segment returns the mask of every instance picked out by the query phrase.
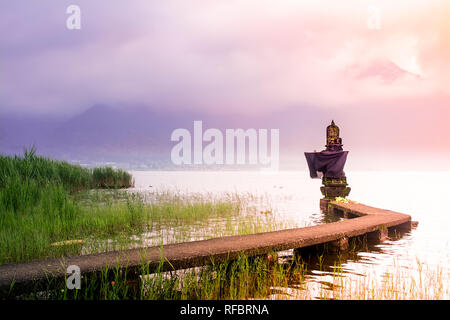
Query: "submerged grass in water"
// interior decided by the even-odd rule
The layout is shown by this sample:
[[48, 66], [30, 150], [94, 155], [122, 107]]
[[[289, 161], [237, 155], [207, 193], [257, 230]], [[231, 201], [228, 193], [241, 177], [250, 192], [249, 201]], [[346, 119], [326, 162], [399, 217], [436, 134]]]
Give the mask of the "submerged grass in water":
[[[239, 215], [240, 205], [226, 200], [199, 199], [182, 201], [179, 195], [177, 202], [165, 202], [165, 197], [161, 203], [147, 204], [138, 196], [116, 193], [119, 197], [99, 196], [97, 192], [87, 194], [82, 197], [78, 195], [78, 202], [67, 196], [63, 193], [52, 192], [43, 194], [38, 205], [30, 208], [21, 214], [13, 211], [3, 212], [0, 218], [0, 264], [26, 261], [78, 254], [82, 253], [90, 253], [128, 248], [137, 245], [157, 245], [163, 236], [172, 230], [176, 231], [175, 235], [170, 242], [188, 241], [194, 232], [207, 225], [209, 219], [230, 219]], [[154, 243], [142, 242], [137, 238], [154, 231], [158, 235]], [[60, 246], [51, 246], [56, 242], [68, 241], [66, 240], [83, 240]], [[105, 201], [89, 201], [88, 197], [101, 198]], [[210, 231], [209, 237], [218, 235]]]

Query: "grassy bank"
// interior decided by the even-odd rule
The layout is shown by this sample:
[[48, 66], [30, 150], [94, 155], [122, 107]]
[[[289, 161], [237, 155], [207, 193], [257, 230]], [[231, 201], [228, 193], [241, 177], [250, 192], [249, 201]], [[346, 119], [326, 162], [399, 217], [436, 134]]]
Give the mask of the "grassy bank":
[[34, 148], [24, 151], [24, 156], [22, 157], [16, 155], [12, 157], [0, 155], [0, 187], [3, 191], [11, 185], [11, 196], [14, 196], [14, 192], [27, 191], [33, 192], [36, 187], [45, 187], [49, 185], [58, 185], [71, 192], [96, 188], [127, 188], [133, 185], [132, 176], [127, 172], [120, 169], [113, 169], [109, 167], [104, 167], [91, 169], [82, 167], [78, 165], [74, 165], [64, 161], [58, 161], [36, 155]]
[[116, 228], [123, 224], [125, 219], [131, 224], [133, 218], [127, 220], [122, 216], [118, 215], [111, 219], [112, 211], [109, 216], [105, 213], [102, 218], [90, 216], [84, 207], [77, 203], [74, 199], [74, 193], [95, 188], [115, 188], [128, 187], [132, 185], [132, 176], [126, 172], [109, 168], [89, 169], [62, 161], [57, 161], [35, 155], [35, 149], [25, 151], [24, 157], [16, 156], [12, 157], [0, 156], [0, 264], [16, 262], [63, 255], [74, 251], [69, 247], [60, 248], [50, 246], [53, 242], [72, 239], [88, 234], [99, 227], [103, 227], [103, 231]]
[[[245, 234], [282, 229], [283, 225], [274, 222], [272, 217], [248, 213], [247, 199], [234, 194], [227, 195], [219, 199], [206, 195], [183, 195], [171, 192], [157, 192], [151, 194], [151, 200], [140, 194], [133, 194], [116, 188], [130, 186], [133, 178], [128, 173], [110, 168], [89, 169], [59, 161], [39, 157], [32, 151], [26, 151], [23, 157], [0, 157], [0, 264], [12, 263], [74, 255], [102, 252], [140, 246], [147, 246], [204, 239], [228, 235]], [[99, 191], [99, 187], [109, 189]]]

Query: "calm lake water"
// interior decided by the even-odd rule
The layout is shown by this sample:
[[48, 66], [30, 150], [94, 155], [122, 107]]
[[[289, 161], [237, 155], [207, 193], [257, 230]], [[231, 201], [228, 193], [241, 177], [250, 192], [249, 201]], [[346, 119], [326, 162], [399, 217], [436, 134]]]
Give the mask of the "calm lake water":
[[[441, 298], [449, 299], [450, 225], [450, 211], [449, 207], [450, 191], [448, 184], [450, 180], [450, 172], [347, 172], [348, 183], [352, 189], [348, 198], [368, 205], [400, 212], [411, 215], [413, 220], [419, 222], [418, 227], [405, 234], [399, 239], [388, 240], [344, 257], [338, 277], [336, 277], [336, 267], [331, 260], [309, 268], [306, 284], [312, 298], [321, 298], [331, 286], [339, 285], [336, 279], [356, 289], [368, 287], [374, 283], [388, 285], [389, 281], [399, 281], [408, 287], [403, 289], [413, 291], [420, 286], [417, 293], [410, 293], [417, 298], [432, 298], [432, 291], [438, 291]], [[297, 227], [321, 224], [324, 218], [319, 206], [321, 180], [309, 178], [309, 172], [283, 171], [274, 173], [264, 172], [219, 171], [214, 172], [202, 171], [132, 171], [135, 181], [135, 191], [145, 191], [174, 190], [181, 193], [200, 193], [220, 195], [230, 193], [261, 195], [266, 198], [274, 216], [290, 226]], [[296, 298], [298, 289], [294, 284], [291, 289], [284, 292], [288, 298]], [[436, 273], [440, 273], [438, 285], [432, 278]], [[289, 251], [285, 258], [289, 259]]]

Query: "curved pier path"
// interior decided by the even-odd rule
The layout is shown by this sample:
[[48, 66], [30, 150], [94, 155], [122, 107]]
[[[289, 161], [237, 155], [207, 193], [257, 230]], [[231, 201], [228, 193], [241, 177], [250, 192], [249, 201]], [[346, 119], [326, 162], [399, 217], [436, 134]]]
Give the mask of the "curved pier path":
[[98, 274], [106, 268], [111, 269], [118, 267], [127, 272], [129, 276], [139, 274], [142, 265], [146, 265], [149, 272], [154, 271], [161, 267], [165, 270], [181, 269], [226, 261], [235, 259], [242, 253], [251, 256], [261, 255], [276, 251], [304, 248], [319, 244], [330, 243], [345, 251], [347, 238], [366, 235], [375, 236], [382, 240], [387, 234], [388, 228], [396, 227], [405, 228], [411, 228], [411, 217], [405, 214], [372, 207], [356, 203], [338, 203], [333, 201], [329, 202], [322, 199], [321, 204], [322, 209], [330, 213], [340, 214], [349, 219], [310, 227], [290, 229], [278, 231], [240, 236], [231, 236], [206, 240], [166, 245], [159, 247], [152, 247], [70, 257], [24, 263], [4, 265], [0, 266], [0, 298], [27, 292], [33, 292], [42, 288], [48, 288], [50, 279], [54, 285], [64, 286], [67, 267], [74, 264], [80, 268], [82, 276]]

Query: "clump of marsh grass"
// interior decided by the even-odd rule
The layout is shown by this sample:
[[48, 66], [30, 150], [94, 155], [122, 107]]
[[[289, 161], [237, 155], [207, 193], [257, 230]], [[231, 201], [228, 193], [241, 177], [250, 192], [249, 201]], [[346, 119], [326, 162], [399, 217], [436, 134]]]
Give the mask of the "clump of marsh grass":
[[120, 188], [127, 187], [125, 188], [131, 187], [134, 183], [131, 175], [127, 172], [120, 169], [115, 170], [110, 167], [101, 167], [92, 169], [92, 183], [94, 188]]
[[96, 168], [92, 169], [86, 168], [63, 161], [54, 160], [36, 155], [35, 147], [24, 151], [24, 156], [20, 157], [16, 155], [12, 157], [0, 155], [0, 188], [4, 189], [12, 182], [17, 190], [17, 182], [19, 181], [24, 183], [23, 189], [35, 184], [40, 187], [44, 187], [50, 184], [55, 185], [59, 185], [71, 192], [95, 188], [127, 188], [133, 186], [133, 180], [130, 174], [120, 169], [113, 169], [109, 167]]
[[[95, 230], [101, 233], [107, 233], [123, 227], [132, 226], [140, 219], [133, 206], [132, 213], [121, 210], [122, 214], [113, 217], [103, 212], [103, 218], [90, 216], [84, 207], [76, 202], [73, 195], [82, 190], [87, 190], [98, 186], [99, 180], [92, 174], [96, 171], [62, 161], [57, 161], [37, 156], [34, 148], [25, 151], [23, 157], [16, 156], [12, 157], [0, 156], [0, 264], [71, 254], [79, 252], [79, 242], [74, 242], [78, 245], [56, 246], [50, 246], [55, 242], [78, 239]], [[131, 185], [131, 176], [119, 170], [111, 170], [106, 171], [111, 175], [111, 187], [125, 187]], [[102, 187], [108, 186], [102, 182]], [[115, 176], [122, 178], [115, 180]]]

